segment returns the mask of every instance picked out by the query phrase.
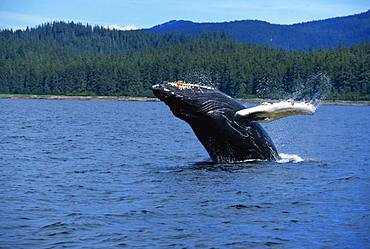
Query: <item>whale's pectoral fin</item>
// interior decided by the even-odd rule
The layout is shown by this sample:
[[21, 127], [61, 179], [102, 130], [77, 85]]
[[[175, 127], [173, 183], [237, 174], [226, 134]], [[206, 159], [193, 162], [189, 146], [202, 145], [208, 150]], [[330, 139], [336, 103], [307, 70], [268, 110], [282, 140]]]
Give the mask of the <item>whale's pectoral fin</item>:
[[285, 117], [293, 115], [311, 115], [315, 112], [316, 108], [315, 106], [309, 103], [303, 102], [294, 102], [284, 101], [277, 103], [269, 103], [265, 102], [258, 106], [253, 107], [240, 110], [235, 113], [235, 118], [239, 120], [245, 120], [257, 122], [269, 122]]

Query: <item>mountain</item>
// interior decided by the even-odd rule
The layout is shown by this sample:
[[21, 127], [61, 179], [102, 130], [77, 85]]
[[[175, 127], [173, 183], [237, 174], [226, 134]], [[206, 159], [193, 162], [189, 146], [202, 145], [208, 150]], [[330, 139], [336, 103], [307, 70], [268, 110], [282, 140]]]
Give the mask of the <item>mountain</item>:
[[316, 21], [287, 25], [272, 24], [264, 21], [249, 20], [215, 23], [197, 23], [189, 21], [179, 20], [170, 21], [153, 27], [148, 30], [158, 34], [169, 33], [186, 34], [196, 36], [205, 32], [221, 32], [227, 34], [229, 37], [245, 43], [250, 43], [271, 46], [277, 48], [283, 48], [291, 50], [303, 50], [316, 49], [343, 46], [349, 46], [370, 41], [370, 9], [367, 12], [343, 17], [339, 17]]

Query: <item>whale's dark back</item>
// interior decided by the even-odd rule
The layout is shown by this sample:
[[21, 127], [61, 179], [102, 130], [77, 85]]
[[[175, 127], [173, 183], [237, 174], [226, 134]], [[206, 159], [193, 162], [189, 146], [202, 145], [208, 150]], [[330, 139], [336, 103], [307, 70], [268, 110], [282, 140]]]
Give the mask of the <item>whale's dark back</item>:
[[213, 161], [218, 162], [237, 162], [249, 160], [274, 160], [278, 159], [278, 153], [272, 141], [266, 132], [258, 123], [245, 120], [237, 120], [234, 113], [245, 108], [241, 103], [227, 95], [215, 89], [194, 86], [192, 87], [179, 87], [172, 83], [165, 83], [153, 87], [154, 94], [168, 105], [175, 116], [187, 122], [191, 127], [198, 138], [209, 154]]

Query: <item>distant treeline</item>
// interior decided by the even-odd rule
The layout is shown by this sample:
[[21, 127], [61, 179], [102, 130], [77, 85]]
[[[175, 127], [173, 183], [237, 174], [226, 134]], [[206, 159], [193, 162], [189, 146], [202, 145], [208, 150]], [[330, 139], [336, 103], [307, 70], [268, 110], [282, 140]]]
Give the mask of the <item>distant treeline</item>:
[[326, 98], [331, 99], [370, 100], [370, 43], [350, 47], [316, 51], [289, 51], [261, 46], [244, 44], [230, 39], [227, 35], [220, 33], [206, 33], [196, 37], [177, 34], [155, 34], [143, 31], [131, 31], [127, 32], [88, 26], [79, 24], [58, 22], [23, 31], [15, 31], [5, 30], [0, 32], [0, 93], [11, 94], [97, 95], [153, 96], [149, 86], [164, 81], [181, 80], [211, 82], [221, 90], [235, 97], [283, 98], [291, 95], [302, 87], [315, 88], [317, 83], [311, 76], [325, 74], [330, 78], [331, 89]]

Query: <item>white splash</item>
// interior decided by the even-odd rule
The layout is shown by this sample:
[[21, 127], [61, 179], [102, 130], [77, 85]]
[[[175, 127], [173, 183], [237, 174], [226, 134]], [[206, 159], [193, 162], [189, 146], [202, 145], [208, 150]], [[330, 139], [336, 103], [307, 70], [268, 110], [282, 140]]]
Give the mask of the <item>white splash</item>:
[[279, 154], [280, 158], [281, 159], [277, 160], [277, 163], [290, 163], [288, 162], [296, 163], [303, 162], [304, 160], [304, 159], [297, 155], [291, 154], [281, 153]]

